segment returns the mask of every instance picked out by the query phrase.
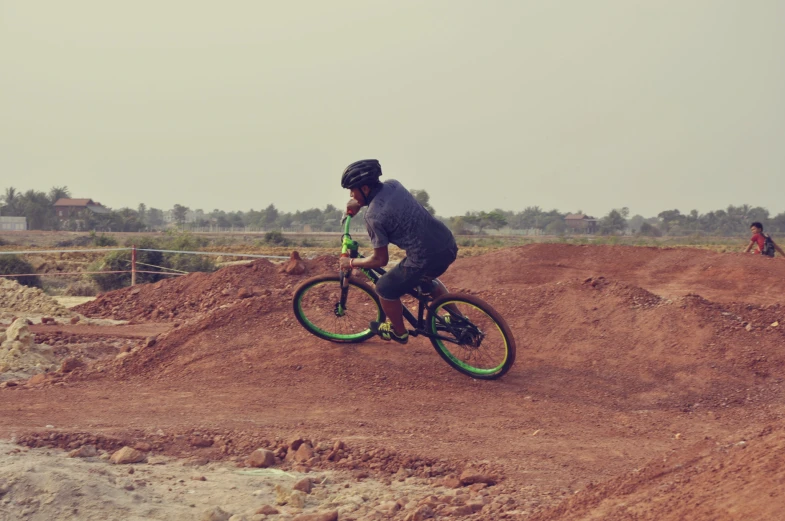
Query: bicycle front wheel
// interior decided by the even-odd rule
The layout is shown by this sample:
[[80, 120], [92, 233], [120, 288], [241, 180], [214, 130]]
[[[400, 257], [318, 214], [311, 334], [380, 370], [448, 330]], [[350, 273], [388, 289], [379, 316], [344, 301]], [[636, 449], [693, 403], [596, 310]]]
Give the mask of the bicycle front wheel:
[[366, 340], [374, 335], [369, 326], [372, 321], [384, 322], [385, 317], [378, 298], [374, 290], [362, 281], [352, 279], [348, 279], [348, 290], [345, 306], [341, 306], [341, 284], [340, 277], [336, 275], [327, 275], [312, 278], [305, 281], [295, 290], [293, 297], [293, 310], [298, 321], [306, 330], [320, 338], [337, 343], [354, 343]]
[[452, 367], [462, 373], [477, 379], [496, 379], [507, 373], [514, 363], [516, 355], [516, 345], [511, 330], [501, 315], [492, 307], [480, 298], [466, 294], [445, 294], [434, 301], [429, 308], [426, 325], [427, 330], [434, 335], [430, 339], [437, 352]]

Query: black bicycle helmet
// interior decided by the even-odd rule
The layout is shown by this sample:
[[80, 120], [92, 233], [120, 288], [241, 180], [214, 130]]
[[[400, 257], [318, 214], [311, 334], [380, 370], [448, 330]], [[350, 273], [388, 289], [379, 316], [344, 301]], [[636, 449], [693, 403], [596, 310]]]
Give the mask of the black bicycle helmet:
[[367, 159], [354, 162], [347, 167], [342, 174], [341, 183], [342, 188], [347, 189], [356, 188], [365, 185], [373, 185], [377, 183], [382, 173], [379, 161], [375, 159]]

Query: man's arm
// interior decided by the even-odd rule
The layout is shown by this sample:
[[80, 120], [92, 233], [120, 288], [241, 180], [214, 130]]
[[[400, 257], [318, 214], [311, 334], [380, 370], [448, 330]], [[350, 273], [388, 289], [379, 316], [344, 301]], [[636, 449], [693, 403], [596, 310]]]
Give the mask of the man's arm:
[[780, 254], [780, 255], [785, 256], [785, 253], [779, 245], [777, 245], [772, 239], [772, 242], [776, 251]]
[[388, 245], [380, 248], [374, 248], [372, 256], [365, 258], [358, 258], [350, 259], [346, 257], [342, 257], [340, 260], [341, 269], [348, 271], [351, 267], [358, 268], [371, 269], [383, 267], [387, 265], [389, 261]]
[[757, 244], [756, 241], [751, 240], [747, 247], [746, 248], [743, 252], [743, 253], [747, 253], [752, 249], [755, 244]]

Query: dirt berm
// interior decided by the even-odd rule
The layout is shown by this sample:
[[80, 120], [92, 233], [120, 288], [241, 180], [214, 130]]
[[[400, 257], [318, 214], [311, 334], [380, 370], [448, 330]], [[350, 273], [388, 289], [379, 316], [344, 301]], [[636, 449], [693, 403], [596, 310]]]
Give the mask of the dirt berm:
[[[397, 461], [405, 469], [426, 458], [453, 470], [474, 464], [499, 475], [497, 489], [513, 497], [503, 514], [480, 511], [471, 519], [767, 519], [768, 513], [785, 509], [783, 485], [764, 474], [777, 460], [782, 437], [785, 316], [783, 305], [785, 262], [737, 254], [719, 254], [700, 250], [551, 245], [512, 248], [479, 257], [459, 259], [443, 278], [447, 286], [481, 295], [506, 317], [519, 341], [517, 364], [503, 380], [476, 382], [451, 370], [422, 338], [401, 346], [373, 340], [357, 346], [333, 345], [306, 334], [290, 313], [291, 290], [306, 277], [335, 267], [336, 259], [322, 258], [301, 275], [287, 275], [265, 261], [111, 293], [77, 310], [83, 314], [129, 320], [171, 322], [174, 327], [154, 343], [121, 360], [56, 378], [38, 386], [0, 389], [0, 436], [35, 431], [50, 423], [67, 430], [96, 431], [137, 438], [157, 432], [216, 432], [235, 441], [236, 452], [219, 453], [179, 444], [177, 453], [225, 458], [250, 448], [249, 436], [272, 440], [297, 434], [319, 439], [340, 437], [356, 447], [381, 448], [410, 456]], [[764, 488], [757, 496], [749, 486], [715, 486], [727, 467]], [[356, 464], [373, 472], [387, 469], [371, 460]]]

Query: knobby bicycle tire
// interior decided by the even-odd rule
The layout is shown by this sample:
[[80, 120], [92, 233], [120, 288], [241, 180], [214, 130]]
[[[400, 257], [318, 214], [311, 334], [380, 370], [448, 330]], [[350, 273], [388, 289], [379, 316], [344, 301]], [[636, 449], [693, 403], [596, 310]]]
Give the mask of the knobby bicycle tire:
[[[336, 313], [336, 305], [340, 299], [340, 277], [336, 275], [323, 275], [306, 280], [297, 287], [293, 295], [292, 302], [295, 316], [300, 324], [309, 332], [322, 339], [338, 343], [356, 343], [364, 341], [374, 336], [369, 326], [371, 321], [384, 322], [385, 316], [376, 292], [367, 284], [351, 277], [348, 281], [350, 287], [348, 296], [347, 307], [344, 314], [340, 316]], [[358, 315], [356, 320], [352, 321], [356, 313]]]
[[[459, 334], [460, 326], [447, 326], [438, 318], [439, 313], [450, 314], [443, 309], [451, 304], [460, 305], [467, 305], [481, 312], [488, 317], [485, 321], [487, 335], [498, 333], [501, 339], [498, 357], [482, 351], [484, 340], [476, 347], [465, 344], [456, 344], [433, 337], [430, 338], [432, 344], [441, 357], [452, 367], [458, 371], [473, 378], [489, 380], [499, 378], [508, 372], [515, 362], [516, 354], [515, 340], [509, 327], [504, 319], [490, 304], [473, 295], [457, 293], [448, 293], [437, 298], [429, 305], [425, 328], [434, 335], [455, 336], [452, 330]], [[481, 367], [471, 359], [484, 362]], [[495, 327], [497, 331], [491, 331]], [[463, 358], [458, 354], [465, 355]], [[457, 355], [453, 350], [458, 351]]]

